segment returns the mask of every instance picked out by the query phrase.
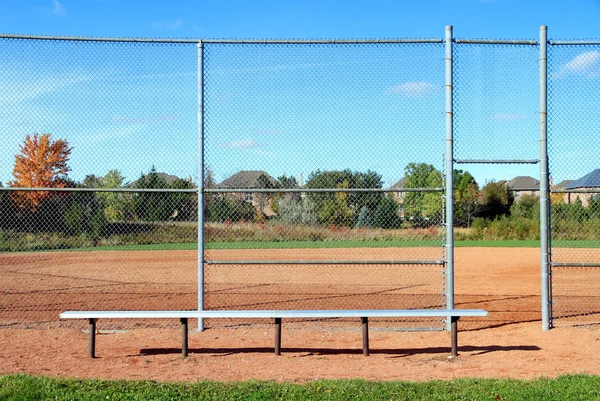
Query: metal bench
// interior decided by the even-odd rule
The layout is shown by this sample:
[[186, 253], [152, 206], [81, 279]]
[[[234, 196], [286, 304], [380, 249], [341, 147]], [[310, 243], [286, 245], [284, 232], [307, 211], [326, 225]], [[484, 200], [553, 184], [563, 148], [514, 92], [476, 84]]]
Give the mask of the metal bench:
[[460, 317], [479, 317], [488, 315], [488, 311], [476, 309], [447, 309], [433, 310], [425, 309], [421, 310], [222, 310], [200, 311], [68, 311], [60, 313], [60, 319], [88, 319], [89, 325], [89, 354], [90, 358], [95, 358], [95, 350], [96, 320], [101, 319], [123, 319], [175, 318], [180, 319], [182, 331], [182, 354], [185, 358], [188, 354], [188, 319], [237, 318], [249, 318], [274, 319], [275, 327], [275, 355], [281, 355], [281, 336], [282, 318], [345, 318], [354, 317], [361, 318], [362, 326], [363, 355], [369, 356], [368, 317], [445, 317], [451, 320], [451, 356], [458, 356], [457, 323]]

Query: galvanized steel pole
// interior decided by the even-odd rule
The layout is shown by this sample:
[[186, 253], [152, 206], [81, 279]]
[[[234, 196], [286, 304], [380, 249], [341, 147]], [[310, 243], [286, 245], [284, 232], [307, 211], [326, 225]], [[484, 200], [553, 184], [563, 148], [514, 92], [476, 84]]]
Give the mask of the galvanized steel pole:
[[548, 159], [547, 136], [547, 26], [540, 26], [540, 33], [539, 74], [540, 118], [540, 235], [541, 257], [541, 295], [542, 317], [542, 330], [546, 331], [550, 329], [550, 301], [549, 296], [550, 290], [549, 261], [549, 244], [550, 238], [549, 233], [550, 229], [549, 224], [549, 182]]
[[[446, 141], [445, 164], [446, 175], [445, 190], [445, 201], [446, 213], [445, 215], [446, 225], [446, 304], [445, 308], [454, 310], [454, 207], [453, 203], [454, 199], [453, 174], [454, 160], [453, 149], [453, 28], [449, 24], [445, 29], [445, 90], [446, 98], [445, 102], [446, 128]], [[451, 322], [447, 320], [447, 329], [451, 330]]]
[[[203, 46], [202, 40], [198, 44], [198, 125], [198, 213], [198, 275], [197, 279], [198, 291], [197, 309], [200, 311], [204, 310], [204, 188], [204, 94], [204, 67], [203, 63], [204, 59]], [[204, 318], [198, 318], [198, 331], [204, 331]]]

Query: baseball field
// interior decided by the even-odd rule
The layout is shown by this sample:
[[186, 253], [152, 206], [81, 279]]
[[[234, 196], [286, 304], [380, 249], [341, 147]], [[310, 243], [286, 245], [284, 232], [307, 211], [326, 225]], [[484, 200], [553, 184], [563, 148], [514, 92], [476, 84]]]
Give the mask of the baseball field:
[[[441, 322], [412, 322], [374, 321], [371, 325], [371, 357], [362, 357], [359, 322], [294, 322], [283, 326], [282, 357], [273, 356], [273, 326], [243, 322], [207, 322], [208, 330], [190, 333], [190, 357], [180, 357], [180, 336], [176, 322], [100, 322], [96, 360], [87, 358], [87, 336], [84, 322], [59, 321], [58, 313], [65, 310], [112, 309], [195, 309], [197, 304], [197, 255], [195, 251], [130, 251], [17, 253], [0, 255], [0, 291], [2, 295], [0, 307], [0, 372], [87, 378], [116, 378], [196, 381], [201, 378], [228, 381], [254, 379], [300, 382], [321, 378], [361, 378], [371, 380], [422, 380], [467, 377], [505, 377], [518, 378], [553, 377], [568, 373], [600, 374], [600, 355], [597, 351], [600, 336], [595, 325], [573, 323], [597, 320], [594, 310], [584, 316], [563, 316], [560, 327], [544, 333], [541, 329], [540, 296], [539, 248], [482, 248], [455, 249], [455, 307], [489, 310], [487, 318], [465, 318], [459, 322], [459, 358], [448, 359], [449, 333], [445, 331], [406, 331], [401, 328], [431, 326], [441, 328]], [[208, 308], [250, 309], [435, 307], [441, 305], [442, 278], [441, 267], [367, 263], [343, 265], [273, 265], [256, 263], [248, 265], [206, 265], [206, 303]], [[314, 249], [208, 250], [205, 258], [215, 261], [328, 260], [400, 260], [433, 259], [440, 249], [414, 248], [358, 248], [350, 249]], [[569, 293], [571, 301], [598, 305], [598, 294], [588, 273], [590, 286], [583, 294]], [[569, 276], [560, 282], [569, 284]]]

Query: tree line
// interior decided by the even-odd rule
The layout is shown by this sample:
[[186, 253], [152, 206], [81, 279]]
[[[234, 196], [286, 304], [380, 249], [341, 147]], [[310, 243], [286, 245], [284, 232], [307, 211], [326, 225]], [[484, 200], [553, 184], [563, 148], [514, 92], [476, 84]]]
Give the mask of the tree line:
[[[444, 182], [443, 174], [432, 165], [424, 163], [409, 163], [404, 170], [403, 189], [420, 188], [432, 191], [386, 191], [278, 192], [277, 189], [300, 189], [296, 177], [283, 175], [274, 180], [264, 174], [257, 178], [256, 188], [274, 190], [264, 193], [255, 193], [251, 203], [241, 194], [205, 194], [203, 207], [206, 220], [213, 222], [265, 222], [270, 219], [285, 224], [325, 225], [355, 228], [384, 228], [419, 227], [440, 224], [443, 220], [444, 204], [441, 190]], [[125, 232], [132, 229], [125, 222], [197, 221], [198, 199], [195, 193], [137, 192], [100, 192], [1, 191], [0, 196], [0, 228], [16, 228], [34, 231], [46, 230], [62, 231], [71, 235], [86, 234], [97, 237], [105, 236], [108, 230]], [[198, 187], [193, 181], [158, 173], [154, 166], [132, 183], [125, 183], [125, 177], [115, 168], [103, 176], [88, 175], [80, 183], [67, 178], [70, 171], [68, 164], [72, 149], [64, 139], [53, 140], [50, 134], [26, 136], [15, 159], [12, 180], [6, 183], [11, 187], [84, 188], [114, 189], [125, 188], [150, 189], [192, 189]], [[516, 203], [512, 192], [504, 183], [488, 182], [482, 189], [468, 171], [455, 170], [452, 176], [454, 187], [454, 224], [459, 227], [486, 226], [482, 221], [493, 221], [503, 217], [526, 219], [539, 219], [539, 199], [535, 196], [522, 196]], [[383, 189], [382, 175], [370, 170], [363, 172], [347, 169], [338, 171], [314, 171], [308, 177], [305, 189]], [[559, 199], [552, 199], [554, 215], [559, 218], [575, 219], [580, 222], [600, 218], [600, 199], [594, 197], [585, 208], [581, 201], [567, 205]], [[206, 166], [204, 177], [204, 188], [216, 188], [213, 172]]]

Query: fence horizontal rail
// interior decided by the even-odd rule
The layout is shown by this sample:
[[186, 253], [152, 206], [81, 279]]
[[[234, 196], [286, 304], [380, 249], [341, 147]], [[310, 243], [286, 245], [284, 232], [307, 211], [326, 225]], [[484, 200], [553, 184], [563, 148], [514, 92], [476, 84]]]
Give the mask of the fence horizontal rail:
[[539, 42], [536, 40], [507, 40], [485, 39], [454, 39], [453, 42], [457, 44], [479, 44], [502, 45], [539, 45]]
[[577, 263], [567, 263], [553, 262], [550, 264], [554, 267], [571, 267], [596, 268], [600, 268], [600, 263], [589, 263], [585, 262]]
[[[203, 193], [246, 193], [250, 192], [257, 193], [336, 193], [343, 192], [347, 193], [398, 192], [443, 192], [444, 188], [350, 188], [335, 188], [309, 189], [305, 188], [287, 189], [242, 188], [229, 188], [225, 189], [204, 189]], [[140, 188], [61, 188], [39, 187], [35, 188], [27, 187], [0, 187], [0, 192], [92, 192], [143, 193], [153, 192], [158, 193], [198, 193], [198, 188], [186, 189], [177, 189], [167, 188], [163, 189], [151, 188], [146, 189]]]
[[316, 39], [201, 39], [201, 42], [207, 44], [407, 44], [430, 43], [443, 43], [445, 39], [437, 38], [416, 38], [412, 39], [328, 39], [324, 40]]
[[539, 160], [535, 159], [519, 160], [505, 160], [483, 159], [458, 159], [454, 161], [457, 164], [538, 164]]
[[573, 41], [566, 40], [563, 40], [559, 41], [548, 41], [548, 45], [549, 44], [553, 46], [560, 46], [564, 45], [568, 46], [579, 45], [600, 45], [600, 40], [571, 40]]
[[444, 260], [281, 260], [277, 261], [273, 260], [206, 260], [205, 263], [211, 265], [444, 265]]
[[21, 187], [0, 187], [0, 192], [107, 192], [130, 193], [146, 193], [150, 192], [161, 193], [197, 193], [198, 189], [174, 189], [170, 188], [160, 189], [152, 188], [154, 189], [126, 188], [49, 188], [41, 187], [37, 188]]
[[560, 189], [561, 190], [556, 189], [549, 191], [552, 193], [578, 193], [589, 194], [600, 193], [600, 188], [595, 188], [597, 189], [575, 189], [571, 190], [567, 189], [564, 190]]
[[445, 39], [439, 38], [423, 38], [401, 39], [224, 39], [180, 38], [166, 39], [168, 38], [125, 38], [103, 37], [63, 36], [28, 35], [10, 34], [0, 34], [0, 39], [17, 39], [38, 40], [61, 41], [113, 42], [146, 43], [151, 43], [196, 44], [200, 43], [207, 44], [402, 44], [435, 43], [443, 43]]
[[205, 189], [203, 193], [245, 193], [249, 192], [258, 193], [335, 193], [344, 192], [348, 193], [363, 192], [443, 192], [444, 188], [303, 188], [281, 189], [248, 188], [218, 188], [216, 189]]
[[0, 39], [14, 39], [37, 40], [60, 41], [76, 41], [99, 42], [118, 42], [151, 43], [198, 43], [200, 39], [184, 39], [152, 38], [126, 38], [104, 37], [92, 37], [70, 36], [56, 36], [34, 35], [4, 34], [0, 34]]

